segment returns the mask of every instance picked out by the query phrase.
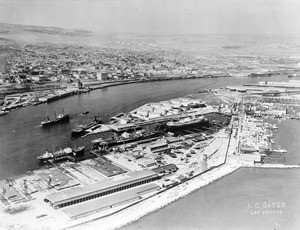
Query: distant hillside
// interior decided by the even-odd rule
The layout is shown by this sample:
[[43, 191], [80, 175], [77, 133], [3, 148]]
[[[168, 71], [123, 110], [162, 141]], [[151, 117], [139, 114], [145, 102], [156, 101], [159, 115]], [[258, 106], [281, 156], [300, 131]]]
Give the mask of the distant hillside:
[[22, 42], [29, 43], [33, 42], [56, 43], [76, 43], [81, 40], [81, 41], [88, 37], [92, 36], [92, 32], [85, 30], [74, 30], [66, 29], [55, 27], [43, 27], [39, 26], [21, 25], [12, 24], [0, 23], [0, 43], [5, 39], [12, 40], [16, 42]]

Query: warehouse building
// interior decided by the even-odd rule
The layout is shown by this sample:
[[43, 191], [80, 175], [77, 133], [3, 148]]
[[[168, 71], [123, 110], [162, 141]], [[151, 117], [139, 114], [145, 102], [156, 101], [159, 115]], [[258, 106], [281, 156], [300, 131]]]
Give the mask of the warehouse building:
[[154, 181], [159, 178], [158, 174], [151, 170], [145, 170], [133, 172], [129, 174], [124, 178], [118, 181], [106, 180], [100, 181], [93, 184], [82, 187], [78, 187], [69, 189], [64, 191], [61, 191], [47, 195], [45, 199], [44, 198], [45, 202], [49, 202], [52, 206], [56, 208], [60, 208], [87, 201], [93, 199], [111, 194], [134, 187]]
[[143, 195], [159, 190], [160, 188], [156, 183], [151, 183], [146, 185], [120, 192], [116, 194], [110, 195], [106, 197], [103, 197], [92, 200], [65, 208], [63, 211], [69, 218], [73, 219], [77, 219], [91, 214], [100, 212], [114, 208], [134, 202], [141, 200]]

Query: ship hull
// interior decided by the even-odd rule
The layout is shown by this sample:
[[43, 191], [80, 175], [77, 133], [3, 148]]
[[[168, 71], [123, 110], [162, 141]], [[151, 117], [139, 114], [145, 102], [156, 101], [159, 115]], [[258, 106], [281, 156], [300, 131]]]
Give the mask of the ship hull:
[[115, 146], [129, 143], [146, 139], [158, 136], [159, 134], [156, 132], [152, 132], [154, 133], [150, 133], [143, 136], [138, 137], [134, 137], [126, 139], [118, 140], [103, 140], [103, 142], [99, 142], [93, 143], [93, 148], [96, 149], [101, 146], [102, 143], [105, 142], [106, 142], [108, 147], [112, 147]]
[[200, 127], [209, 125], [209, 122], [206, 120], [202, 120], [204, 121], [200, 121], [195, 123], [184, 124], [180, 124], [176, 125], [177, 124], [171, 125], [166, 125], [167, 132], [168, 131], [174, 131], [187, 129], [192, 128], [198, 128]]
[[51, 121], [44, 123], [42, 123], [42, 126], [45, 127], [51, 126], [58, 123], [69, 122], [70, 117], [69, 116], [68, 114], [63, 117], [52, 121]]
[[102, 123], [102, 120], [95, 119], [95, 120], [88, 124], [84, 126], [80, 129], [79, 130], [73, 129], [71, 132], [71, 136], [74, 137], [78, 137], [83, 135], [87, 133], [87, 131], [85, 131], [93, 127], [94, 126]]

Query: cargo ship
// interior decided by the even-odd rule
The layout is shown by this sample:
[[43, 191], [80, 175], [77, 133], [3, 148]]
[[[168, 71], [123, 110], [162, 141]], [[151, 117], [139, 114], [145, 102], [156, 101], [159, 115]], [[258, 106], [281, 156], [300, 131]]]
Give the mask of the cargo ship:
[[54, 150], [52, 153], [47, 151], [42, 155], [36, 158], [40, 161], [43, 162], [54, 159], [61, 158], [65, 157], [72, 154], [73, 150], [69, 147], [67, 147], [63, 149], [61, 148], [57, 151], [54, 152]]
[[271, 77], [272, 75], [272, 74], [270, 71], [266, 73], [252, 73], [249, 75], [247, 76], [250, 77]]
[[186, 128], [185, 127], [196, 125], [195, 126], [208, 123], [208, 121], [205, 117], [201, 116], [199, 117], [192, 117], [194, 118], [189, 117], [181, 119], [177, 121], [172, 121], [167, 123], [167, 128], [170, 129]]
[[87, 130], [103, 122], [101, 121], [103, 120], [96, 118], [98, 117], [95, 117], [92, 122], [86, 125], [77, 125], [71, 132], [72, 137], [80, 136], [85, 134]]
[[57, 116], [56, 115], [54, 120], [51, 120], [48, 115], [45, 120], [41, 122], [41, 125], [44, 126], [49, 126], [57, 123], [64, 122], [68, 122], [70, 118], [69, 115], [70, 114], [64, 114], [64, 112], [62, 113]]
[[96, 149], [99, 147], [103, 147], [104, 145], [110, 147], [114, 146], [142, 140], [147, 139], [154, 137], [158, 135], [158, 133], [157, 131], [147, 132], [144, 130], [138, 130], [137, 132], [131, 133], [124, 132], [122, 135], [116, 136], [109, 138], [105, 139], [101, 138], [96, 139], [92, 141], [94, 149]]
[[84, 155], [84, 146], [80, 146], [82, 147], [75, 148], [73, 149], [69, 147], [63, 148], [63, 149], [61, 148], [57, 151], [53, 151], [52, 153], [47, 151], [42, 155], [36, 158], [41, 162], [45, 162], [49, 160], [59, 160], [64, 158], [68, 156], [77, 157], [85, 156]]

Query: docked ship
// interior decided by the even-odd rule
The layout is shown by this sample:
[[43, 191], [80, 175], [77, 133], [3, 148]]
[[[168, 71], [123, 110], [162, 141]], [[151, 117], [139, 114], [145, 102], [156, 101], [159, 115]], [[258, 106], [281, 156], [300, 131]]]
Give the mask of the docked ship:
[[56, 159], [65, 157], [72, 154], [73, 152], [73, 150], [69, 147], [67, 147], [63, 149], [61, 148], [57, 151], [53, 151], [52, 153], [47, 151], [42, 155], [36, 158], [40, 161], [43, 162], [50, 160], [54, 160]]
[[198, 125], [208, 123], [208, 121], [205, 117], [201, 116], [199, 117], [192, 117], [194, 118], [188, 117], [184, 118], [177, 121], [172, 121], [167, 123], [167, 128], [171, 129], [175, 129], [183, 127], [187, 127], [193, 125]]
[[272, 153], [279, 154], [286, 154], [287, 152], [287, 150], [286, 149], [282, 149], [279, 145], [278, 149], [274, 149], [273, 148]]
[[41, 125], [44, 126], [48, 126], [52, 125], [56, 123], [64, 122], [68, 122], [70, 118], [69, 115], [70, 114], [64, 114], [64, 110], [63, 113], [62, 113], [57, 116], [55, 114], [55, 119], [53, 120], [50, 119], [48, 115], [45, 120], [41, 122]]
[[250, 77], [271, 77], [272, 75], [272, 74], [270, 71], [266, 73], [258, 73], [260, 72], [256, 73], [252, 73], [249, 75], [247, 76]]
[[120, 145], [136, 141], [138, 141], [154, 137], [158, 135], [158, 133], [157, 131], [147, 132], [144, 130], [138, 130], [137, 132], [131, 133], [124, 132], [122, 135], [114, 136], [110, 138], [105, 139], [101, 138], [96, 139], [92, 141], [94, 149], [98, 148], [98, 147], [102, 148], [104, 146], [112, 147], [113, 146]]
[[270, 149], [265, 151], [264, 153], [268, 155], [275, 155], [273, 154], [278, 155], [282, 155], [287, 153], [287, 150], [286, 149], [282, 149], [279, 145], [277, 149]]
[[83, 146], [76, 148], [76, 147], [73, 149], [69, 147], [63, 148], [61, 148], [57, 151], [53, 151], [52, 153], [47, 151], [42, 155], [36, 158], [41, 162], [45, 162], [49, 160], [53, 160], [53, 161], [62, 159], [67, 157], [70, 156], [75, 158], [84, 156], [84, 146]]
[[88, 129], [92, 128], [92, 127], [97, 125], [103, 122], [102, 121], [102, 120], [97, 118], [96, 116], [93, 121], [90, 123], [86, 125], [77, 125], [71, 132], [72, 137], [84, 135]]
[[85, 134], [85, 129], [83, 125], [78, 125], [71, 131], [71, 135], [73, 136], [77, 136], [78, 135], [79, 136]]
[[74, 158], [83, 157], [84, 155], [84, 148], [86, 147], [82, 146], [80, 147], [75, 147], [72, 151], [72, 155]]

